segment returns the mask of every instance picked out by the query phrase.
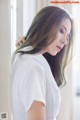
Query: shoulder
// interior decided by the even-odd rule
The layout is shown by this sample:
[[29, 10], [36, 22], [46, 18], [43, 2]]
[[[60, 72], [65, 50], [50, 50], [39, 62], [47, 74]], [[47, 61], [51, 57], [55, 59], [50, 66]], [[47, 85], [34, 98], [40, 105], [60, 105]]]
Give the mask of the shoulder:
[[37, 70], [45, 72], [45, 70], [44, 66], [37, 60], [41, 57], [39, 55], [35, 55], [27, 54], [20, 55], [18, 54], [15, 59], [13, 67], [14, 66], [15, 68], [15, 66], [19, 69], [25, 70], [26, 68], [26, 71], [33, 69], [31, 70]]

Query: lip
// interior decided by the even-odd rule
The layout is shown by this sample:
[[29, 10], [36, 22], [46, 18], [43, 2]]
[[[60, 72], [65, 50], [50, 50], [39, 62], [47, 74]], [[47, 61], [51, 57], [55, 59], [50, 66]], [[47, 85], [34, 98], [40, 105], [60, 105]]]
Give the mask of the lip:
[[57, 47], [60, 51], [62, 48], [63, 47], [57, 46]]

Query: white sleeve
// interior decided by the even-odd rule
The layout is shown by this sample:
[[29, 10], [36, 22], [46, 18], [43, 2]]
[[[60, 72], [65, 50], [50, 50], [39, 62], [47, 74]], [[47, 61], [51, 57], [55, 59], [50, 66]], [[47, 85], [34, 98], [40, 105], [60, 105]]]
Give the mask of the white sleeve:
[[32, 104], [34, 100], [36, 100], [42, 102], [46, 107], [46, 77], [44, 69], [38, 66], [35, 66], [33, 67], [26, 72], [28, 73], [26, 73], [22, 83], [21, 83], [19, 91], [21, 101], [26, 111], [28, 111], [31, 106], [31, 104]]

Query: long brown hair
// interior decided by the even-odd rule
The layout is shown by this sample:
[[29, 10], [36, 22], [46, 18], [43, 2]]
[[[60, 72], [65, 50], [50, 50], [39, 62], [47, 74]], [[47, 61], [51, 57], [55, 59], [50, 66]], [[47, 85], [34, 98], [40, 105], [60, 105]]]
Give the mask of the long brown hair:
[[[42, 50], [44, 50], [47, 46], [53, 42], [57, 34], [57, 30], [58, 31], [61, 24], [61, 22], [64, 18], [68, 18], [70, 20], [71, 24], [71, 29], [70, 36], [69, 40], [70, 38], [68, 45], [63, 48], [56, 56], [51, 56], [51, 55], [47, 53], [43, 54], [44, 58], [45, 57], [49, 64], [51, 68], [53, 75], [58, 86], [60, 86], [63, 84], [61, 83], [66, 83], [65, 77], [64, 75], [64, 71], [69, 59], [69, 55], [72, 54], [72, 47], [73, 25], [72, 20], [69, 14], [63, 9], [58, 7], [52, 6], [49, 6], [45, 7], [39, 11], [33, 20], [31, 25], [25, 37], [24, 37], [26, 41], [25, 42], [25, 43], [20, 46], [15, 52], [15, 54], [19, 53], [24, 54], [28, 54], [26, 53], [33, 54], [40, 52]], [[21, 51], [21, 48], [23, 48], [27, 46], [29, 46], [29, 45], [33, 46], [33, 49], [29, 51]]]

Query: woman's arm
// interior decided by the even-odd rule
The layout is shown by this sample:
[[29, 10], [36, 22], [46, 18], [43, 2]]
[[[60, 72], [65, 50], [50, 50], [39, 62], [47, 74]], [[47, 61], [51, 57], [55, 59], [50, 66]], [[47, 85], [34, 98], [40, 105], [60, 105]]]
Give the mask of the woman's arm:
[[34, 101], [31, 106], [27, 113], [28, 117], [28, 120], [46, 120], [46, 114], [45, 105], [41, 102], [38, 101]]

